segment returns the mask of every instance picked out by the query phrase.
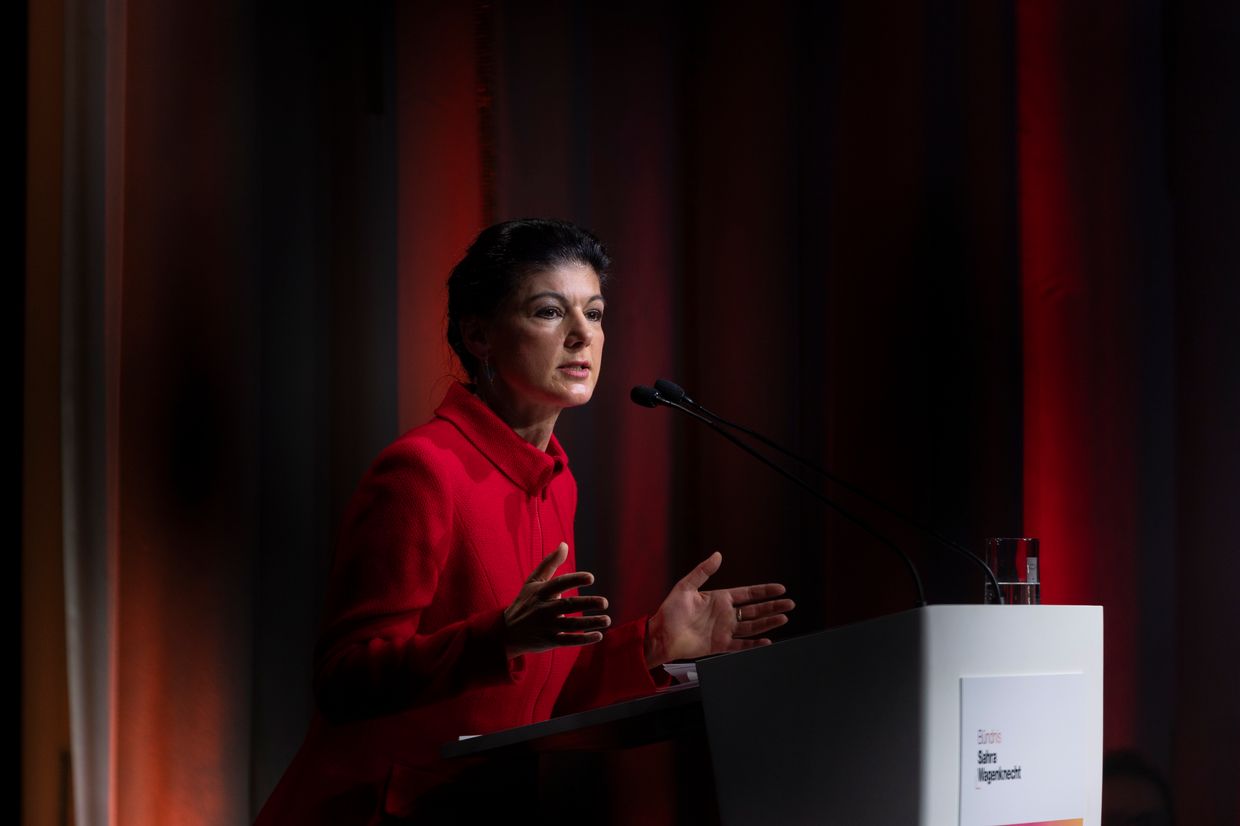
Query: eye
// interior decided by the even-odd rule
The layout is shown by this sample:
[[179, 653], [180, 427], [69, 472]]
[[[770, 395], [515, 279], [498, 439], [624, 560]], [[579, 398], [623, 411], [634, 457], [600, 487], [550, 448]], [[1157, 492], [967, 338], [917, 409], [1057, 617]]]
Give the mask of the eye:
[[544, 319], [554, 319], [562, 316], [562, 312], [560, 308], [553, 305], [549, 305], [540, 308], [535, 311], [535, 316]]
[[586, 311], [585, 315], [587, 319], [593, 322], [601, 322], [604, 314], [603, 310], [599, 308], [591, 308]]

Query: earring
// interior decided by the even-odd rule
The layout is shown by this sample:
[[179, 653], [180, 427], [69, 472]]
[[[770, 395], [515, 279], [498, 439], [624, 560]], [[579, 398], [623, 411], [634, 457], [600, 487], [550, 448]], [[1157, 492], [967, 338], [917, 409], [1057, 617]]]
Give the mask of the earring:
[[493, 384], [495, 374], [489, 363], [489, 356], [484, 356], [482, 362], [482, 375], [488, 384]]

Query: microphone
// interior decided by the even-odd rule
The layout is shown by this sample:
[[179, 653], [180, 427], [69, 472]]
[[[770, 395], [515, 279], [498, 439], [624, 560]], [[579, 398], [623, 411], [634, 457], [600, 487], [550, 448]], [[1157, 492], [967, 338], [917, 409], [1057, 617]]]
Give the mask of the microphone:
[[662, 401], [659, 391], [648, 386], [643, 385], [633, 386], [630, 393], [630, 397], [633, 402], [643, 407], [654, 408]]
[[993, 586], [1001, 605], [1004, 601], [995, 574], [980, 556], [965, 546], [943, 535], [931, 527], [904, 513], [853, 484], [776, 443], [763, 435], [744, 426], [727, 420], [691, 399], [683, 388], [669, 380], [659, 379], [655, 383], [654, 395], [676, 400], [692, 406], [720, 424], [745, 434], [854, 494], [944, 546], [960, 554], [981, 567]]
[[[917, 593], [919, 607], [927, 604], [923, 585], [919, 573], [908, 555], [866, 521], [818, 491], [802, 480], [723, 429], [712, 417], [703, 414], [709, 412], [692, 402], [680, 387], [669, 382], [664, 382], [664, 388], [657, 389], [642, 385], [632, 387], [630, 398], [638, 405], [651, 408], [661, 405], [673, 408], [706, 424], [730, 442], [786, 478], [868, 534], [899, 557], [909, 572]], [[682, 404], [682, 400], [699, 408], [702, 412]], [[660, 391], [665, 388], [669, 391], [666, 395]]]
[[682, 387], [666, 379], [658, 379], [655, 383], [655, 388], [659, 394], [675, 401], [695, 406], [699, 406], [690, 398]]

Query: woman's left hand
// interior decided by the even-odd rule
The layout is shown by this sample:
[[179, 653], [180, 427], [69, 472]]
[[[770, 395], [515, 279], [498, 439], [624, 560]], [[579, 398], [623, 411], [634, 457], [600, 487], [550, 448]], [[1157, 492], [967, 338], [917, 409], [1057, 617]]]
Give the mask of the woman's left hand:
[[677, 583], [649, 622], [645, 646], [646, 667], [652, 668], [674, 660], [696, 658], [712, 654], [746, 649], [770, 644], [771, 640], [760, 636], [788, 622], [786, 613], [796, 607], [791, 599], [777, 599], [785, 593], [784, 585], [774, 583], [711, 591], [700, 590], [710, 576], [717, 572], [722, 562], [722, 554], [715, 552]]

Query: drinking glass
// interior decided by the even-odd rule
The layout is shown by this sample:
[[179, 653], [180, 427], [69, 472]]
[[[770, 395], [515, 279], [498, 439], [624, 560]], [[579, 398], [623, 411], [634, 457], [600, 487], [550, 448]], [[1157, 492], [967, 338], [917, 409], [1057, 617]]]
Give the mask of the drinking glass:
[[[1039, 539], [1019, 536], [1019, 538], [991, 538], [986, 540], [985, 561], [995, 574], [1005, 604], [1035, 605], [1040, 603], [1039, 554]], [[998, 602], [991, 583], [988, 578], [985, 585], [985, 604], [994, 604]]]

